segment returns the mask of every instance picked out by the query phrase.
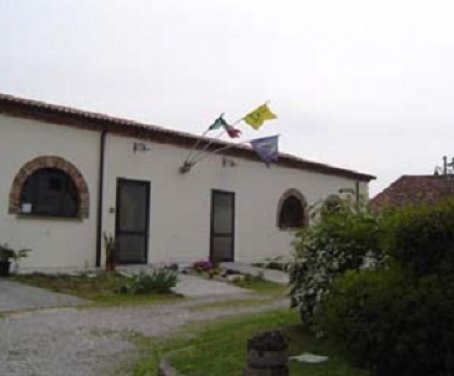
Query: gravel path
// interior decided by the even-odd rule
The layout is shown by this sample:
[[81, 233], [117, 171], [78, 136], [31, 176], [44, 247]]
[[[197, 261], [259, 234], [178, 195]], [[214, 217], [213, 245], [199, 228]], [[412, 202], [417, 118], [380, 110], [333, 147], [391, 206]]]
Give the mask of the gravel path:
[[26, 285], [0, 278], [0, 312], [14, 311], [26, 309], [45, 308], [63, 306], [74, 306], [88, 303], [88, 301], [72, 296], [66, 295], [31, 286]]
[[179, 303], [160, 305], [80, 309], [70, 308], [52, 309], [11, 314], [0, 319], [0, 376], [64, 376], [82, 375], [87, 376], [105, 374], [114, 371], [120, 365], [137, 357], [138, 352], [133, 342], [129, 340], [127, 334], [132, 332], [151, 337], [165, 336], [175, 332], [184, 324], [246, 313], [265, 311], [289, 306], [285, 300], [275, 301], [271, 305], [239, 308], [218, 308], [202, 310], [193, 310], [194, 306], [201, 305], [220, 300], [219, 298], [211, 298], [186, 301]]

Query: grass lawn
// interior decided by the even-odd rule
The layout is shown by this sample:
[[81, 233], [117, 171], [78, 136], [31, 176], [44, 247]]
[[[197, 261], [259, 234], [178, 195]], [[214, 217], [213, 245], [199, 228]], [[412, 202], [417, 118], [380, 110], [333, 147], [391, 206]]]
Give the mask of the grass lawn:
[[241, 299], [231, 299], [200, 304], [190, 307], [190, 311], [206, 311], [216, 309], [224, 308], [229, 309], [251, 307], [256, 307], [268, 305], [276, 301], [276, 298], [272, 296], [265, 296], [262, 298], [253, 298], [249, 297]]
[[236, 280], [230, 283], [238, 287], [249, 289], [255, 291], [253, 292], [261, 293], [269, 295], [274, 295], [279, 296], [280, 294], [283, 298], [286, 294], [289, 286], [265, 280], [249, 280]]
[[195, 327], [188, 328], [183, 336], [159, 343], [148, 342], [145, 347], [148, 353], [137, 366], [134, 371], [134, 376], [142, 376], [155, 375], [160, 357], [170, 351], [175, 351], [171, 358], [172, 365], [185, 375], [198, 376], [238, 376], [242, 374], [242, 370], [245, 365], [247, 339], [257, 331], [279, 328], [285, 328], [290, 337], [290, 355], [296, 355], [306, 352], [329, 356], [329, 361], [318, 364], [303, 364], [294, 362], [290, 362], [290, 375], [319, 376], [369, 376], [368, 372], [353, 367], [325, 342], [317, 339], [304, 331], [299, 324], [296, 312], [284, 311], [256, 314], [215, 321]]
[[72, 295], [91, 300], [102, 305], [113, 305], [125, 303], [132, 304], [143, 304], [151, 302], [162, 302], [174, 300], [180, 297], [175, 294], [161, 294], [129, 295], [116, 293], [119, 287], [127, 282], [128, 278], [117, 273], [103, 273], [95, 275], [82, 274], [78, 275], [66, 275], [62, 274], [52, 275], [37, 273], [20, 275], [22, 274], [12, 276], [11, 280], [61, 293]]

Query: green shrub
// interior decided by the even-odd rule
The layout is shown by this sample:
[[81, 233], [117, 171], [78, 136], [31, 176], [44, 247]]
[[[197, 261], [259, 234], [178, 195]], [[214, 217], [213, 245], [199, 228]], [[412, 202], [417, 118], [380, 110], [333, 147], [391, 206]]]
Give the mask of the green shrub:
[[418, 276], [433, 273], [452, 273], [454, 269], [454, 200], [449, 200], [433, 206], [410, 206], [396, 211], [386, 218], [383, 243], [385, 251], [394, 259], [403, 266], [410, 269]]
[[394, 266], [388, 269], [347, 272], [334, 283], [332, 291], [322, 299], [316, 318], [317, 327], [329, 335], [357, 364], [369, 367], [379, 375], [394, 376], [445, 376], [454, 374], [454, 278], [442, 278], [436, 275], [427, 275], [418, 280], [411, 279], [400, 267]]
[[[415, 206], [391, 210], [375, 216], [366, 212], [343, 211], [337, 214], [323, 213], [316, 224], [297, 235], [295, 261], [291, 266], [292, 301], [300, 310], [302, 319], [345, 349], [347, 354], [358, 364], [369, 368], [379, 375], [388, 376], [443, 376], [454, 375], [454, 199], [431, 206]], [[368, 255], [375, 261], [376, 268], [362, 268]]]
[[301, 318], [304, 323], [310, 326], [319, 303], [323, 296], [328, 293], [335, 278], [348, 270], [357, 270], [365, 266], [383, 262], [379, 246], [381, 217], [370, 213], [366, 210], [354, 210], [347, 202], [341, 206], [342, 210], [332, 213], [321, 213], [315, 223], [297, 233], [294, 244], [295, 250], [293, 260], [289, 265], [290, 279], [290, 293], [292, 306], [299, 309]]
[[167, 269], [162, 268], [153, 270], [151, 273], [140, 272], [139, 274], [131, 276], [129, 282], [121, 286], [119, 290], [120, 293], [134, 295], [139, 295], [152, 293], [156, 293], [160, 294], [169, 293], [173, 287], [175, 287], [178, 280], [177, 273]]

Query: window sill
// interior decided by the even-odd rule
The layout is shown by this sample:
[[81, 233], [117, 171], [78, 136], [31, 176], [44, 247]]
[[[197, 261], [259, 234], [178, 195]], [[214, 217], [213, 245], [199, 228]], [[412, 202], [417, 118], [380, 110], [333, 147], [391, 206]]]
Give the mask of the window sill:
[[16, 218], [20, 219], [41, 220], [53, 221], [70, 222], [82, 222], [83, 218], [79, 217], [80, 216], [75, 217], [57, 216], [36, 214], [30, 213], [16, 213]]
[[281, 231], [292, 232], [298, 231], [304, 228], [302, 227], [279, 227], [277, 228]]

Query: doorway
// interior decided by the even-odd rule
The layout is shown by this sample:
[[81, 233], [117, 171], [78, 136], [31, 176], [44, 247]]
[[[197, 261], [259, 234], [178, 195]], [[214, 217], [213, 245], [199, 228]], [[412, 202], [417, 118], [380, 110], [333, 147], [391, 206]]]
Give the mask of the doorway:
[[149, 225], [150, 187], [150, 183], [146, 181], [142, 181], [125, 179], [119, 178], [117, 182], [116, 224], [117, 258], [118, 263], [123, 264], [146, 264], [148, 251]]
[[235, 219], [235, 194], [236, 193], [218, 190], [212, 190], [211, 201], [211, 220], [210, 243], [210, 260], [213, 262], [225, 262], [234, 261]]

